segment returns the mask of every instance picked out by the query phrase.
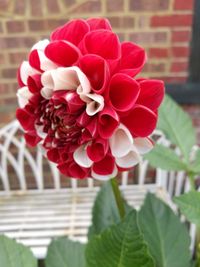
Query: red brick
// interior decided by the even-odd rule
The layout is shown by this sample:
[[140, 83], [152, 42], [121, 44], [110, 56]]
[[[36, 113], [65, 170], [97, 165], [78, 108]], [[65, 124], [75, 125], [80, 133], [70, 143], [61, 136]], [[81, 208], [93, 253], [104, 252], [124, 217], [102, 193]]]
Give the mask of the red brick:
[[189, 47], [172, 47], [171, 52], [172, 50], [172, 56], [175, 57], [179, 57], [177, 58], [183, 57], [184, 59], [184, 57], [188, 58], [190, 51]]
[[10, 0], [0, 0], [0, 9], [1, 13], [3, 11], [8, 11], [10, 3]]
[[13, 52], [15, 53], [10, 53], [9, 56], [9, 60], [11, 64], [20, 64], [24, 59], [25, 61], [27, 57], [27, 53], [23, 52], [25, 53], [21, 52]]
[[173, 62], [171, 65], [170, 71], [173, 72], [177, 72], [175, 73], [180, 72], [186, 72], [188, 69], [188, 62]]
[[113, 17], [108, 17], [109, 20], [112, 26], [112, 27], [119, 28], [133, 28], [134, 26], [134, 18], [132, 17], [128, 17], [130, 16], [124, 17], [115, 16]]
[[47, 23], [46, 25], [47, 21], [45, 20], [41, 20], [37, 19], [39, 20], [29, 20], [28, 23], [28, 27], [30, 31], [35, 31], [33, 32], [38, 31], [44, 31], [48, 28], [46, 27]]
[[156, 15], [151, 18], [151, 23], [150, 23], [152, 27], [168, 27], [185, 26], [191, 26], [192, 22], [192, 15], [188, 15], [188, 14], [186, 15], [166, 15], [162, 16], [160, 15]]
[[182, 76], [178, 76], [175, 75], [171, 76], [167, 76], [161, 77], [163, 76], [155, 77], [150, 77], [156, 79], [160, 79], [164, 81], [166, 83], [182, 83], [186, 82], [187, 78], [187, 75]]
[[[6, 46], [7, 49], [18, 48], [26, 48], [30, 49], [34, 44], [36, 42], [35, 38], [31, 37], [8, 37], [4, 39]], [[0, 42], [1, 44], [1, 40]]]
[[6, 69], [2, 69], [2, 77], [5, 78], [16, 78], [16, 72], [17, 72], [16, 68], [10, 68]]
[[66, 19], [49, 19], [46, 21], [46, 25], [47, 31], [51, 31], [58, 27], [59, 27], [65, 24], [65, 22], [66, 24], [68, 20]]
[[191, 31], [179, 31], [175, 30], [173, 31], [172, 32], [172, 41], [173, 43], [180, 42], [189, 42], [191, 37]]
[[107, 0], [106, 3], [106, 7], [108, 12], [117, 12], [115, 11], [123, 12], [124, 8], [124, 1], [122, 0], [114, 0], [116, 1], [111, 0]]
[[57, 0], [49, 0], [47, 1], [46, 1], [48, 13], [52, 14], [57, 13], [61, 12], [60, 11], [59, 5]]
[[91, 1], [84, 2], [77, 6], [71, 9], [69, 13], [72, 14], [88, 13], [92, 14], [94, 12], [101, 12], [101, 2], [96, 0], [89, 0]]
[[133, 33], [129, 35], [130, 40], [137, 43], [149, 44], [156, 43], [162, 43], [167, 41], [167, 33], [165, 32], [136, 32], [138, 33]]
[[164, 72], [165, 70], [165, 64], [163, 63], [147, 63], [145, 66], [145, 71], [150, 72]]
[[191, 10], [193, 9], [194, 1], [192, 0], [185, 0], [187, 1], [181, 0], [175, 0], [174, 5], [174, 9], [177, 10]]
[[25, 31], [25, 28], [24, 21], [7, 21], [6, 24], [6, 26], [8, 33], [12, 33], [21, 32]]
[[135, 11], [146, 11], [167, 10], [169, 7], [169, 0], [130, 0], [129, 4], [130, 6], [130, 10]]
[[63, 4], [65, 5], [68, 10], [69, 7], [70, 9], [72, 5], [75, 4], [75, 0], [62, 0]]
[[3, 33], [3, 27], [1, 21], [0, 24], [0, 33]]
[[16, 14], [21, 15], [25, 14], [25, 12], [27, 8], [27, 3], [29, 3], [25, 0], [21, 0], [19, 1], [15, 1], [14, 12]]
[[169, 49], [167, 48], [150, 48], [149, 51], [149, 58], [165, 58], [169, 57]]
[[43, 15], [43, 5], [42, 5], [44, 1], [39, 0], [35, 0], [30, 2], [31, 4], [30, 6], [31, 10], [31, 14], [34, 18], [35, 16], [38, 17]]
[[4, 54], [0, 54], [0, 64], [5, 64], [5, 55]]

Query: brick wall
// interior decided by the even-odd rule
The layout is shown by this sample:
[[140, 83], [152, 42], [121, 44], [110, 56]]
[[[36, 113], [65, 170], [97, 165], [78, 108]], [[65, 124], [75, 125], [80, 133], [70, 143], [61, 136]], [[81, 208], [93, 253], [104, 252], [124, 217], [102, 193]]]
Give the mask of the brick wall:
[[[168, 82], [182, 82], [186, 81], [188, 72], [188, 56], [190, 52], [189, 46], [191, 37], [192, 11], [193, 7], [193, 0], [99, 0], [101, 1], [93, 0], [0, 0], [0, 105], [0, 126], [15, 117], [16, 99], [15, 94], [17, 89], [16, 78], [16, 70], [21, 61], [26, 58], [27, 53], [31, 46], [38, 40], [48, 36], [51, 31], [56, 27], [64, 23], [69, 19], [81, 17], [86, 18], [91, 16], [105, 16], [109, 18], [114, 29], [119, 35], [122, 40], [131, 40], [145, 47], [146, 48], [149, 60], [143, 71], [143, 76], [160, 78]], [[194, 113], [200, 110], [193, 107]]]

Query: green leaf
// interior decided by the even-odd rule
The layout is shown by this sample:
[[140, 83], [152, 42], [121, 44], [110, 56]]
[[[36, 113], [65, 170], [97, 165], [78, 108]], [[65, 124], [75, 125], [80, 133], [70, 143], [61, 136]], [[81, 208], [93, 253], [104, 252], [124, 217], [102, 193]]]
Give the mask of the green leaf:
[[165, 99], [159, 111], [159, 119], [158, 128], [162, 130], [171, 141], [178, 146], [184, 157], [188, 162], [189, 160], [189, 156], [192, 146], [194, 146], [196, 141], [194, 128], [193, 127], [192, 122], [187, 113], [183, 111], [181, 107], [174, 101], [168, 96], [165, 96]]
[[199, 174], [200, 174], [200, 149], [198, 149], [196, 153], [196, 155], [195, 162], [191, 165], [191, 169], [194, 173]]
[[65, 237], [63, 237], [56, 240], [52, 241], [48, 249], [47, 257], [45, 261], [45, 266], [48, 267], [85, 267], [85, 245], [78, 242], [72, 241]]
[[169, 148], [165, 147], [161, 145], [157, 144], [151, 152], [146, 155], [145, 156], [145, 157], [150, 163], [153, 167], [159, 168], [167, 170], [183, 170], [187, 169], [187, 167], [175, 153], [174, 151]]
[[174, 198], [174, 202], [177, 204], [181, 211], [189, 221], [200, 226], [200, 192], [194, 191], [192, 191], [190, 192]]
[[104, 232], [90, 240], [87, 246], [86, 251], [86, 255], [87, 267], [154, 267], [154, 263], [148, 251], [147, 246], [145, 243], [137, 222], [137, 214], [135, 209], [128, 214], [122, 222], [107, 229]]
[[[113, 192], [112, 187], [109, 181], [105, 183], [104, 183], [96, 197], [92, 211], [92, 225], [89, 229], [88, 236], [89, 240], [94, 234], [99, 234], [104, 230], [110, 226], [119, 222], [120, 222], [120, 217]], [[126, 201], [124, 201], [124, 202], [126, 213], [129, 213], [132, 208], [128, 205]]]
[[0, 236], [0, 266], [5, 267], [37, 267], [37, 261], [34, 257], [30, 249], [5, 236]]
[[148, 194], [145, 200], [145, 202], [139, 213], [139, 224], [143, 233], [151, 254], [154, 258], [156, 263], [156, 267], [190, 267], [190, 253], [189, 249], [190, 243], [190, 238], [187, 230], [185, 225], [181, 223], [178, 217], [174, 214], [170, 208], [159, 199], [152, 194]]

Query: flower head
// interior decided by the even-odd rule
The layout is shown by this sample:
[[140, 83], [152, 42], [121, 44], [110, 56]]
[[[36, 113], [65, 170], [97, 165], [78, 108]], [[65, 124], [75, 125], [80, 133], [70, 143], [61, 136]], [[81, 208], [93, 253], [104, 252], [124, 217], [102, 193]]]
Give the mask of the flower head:
[[15, 113], [25, 132], [25, 139], [29, 145], [34, 146], [39, 143], [45, 148], [48, 159], [56, 163], [60, 172], [70, 177], [81, 178], [91, 177], [104, 180], [114, 177], [119, 171], [130, 169], [140, 161], [141, 155], [147, 153], [153, 146], [149, 136], [156, 127], [157, 119], [157, 110], [162, 101], [164, 93], [164, 84], [161, 80], [138, 79], [134, 78], [141, 70], [146, 60], [145, 50], [132, 42], [120, 42], [118, 36], [114, 33], [108, 20], [100, 19], [73, 20], [55, 30], [51, 35], [50, 40], [42, 40], [35, 44], [30, 51], [28, 61], [24, 61], [19, 68], [18, 77], [20, 88], [17, 93], [20, 108]]

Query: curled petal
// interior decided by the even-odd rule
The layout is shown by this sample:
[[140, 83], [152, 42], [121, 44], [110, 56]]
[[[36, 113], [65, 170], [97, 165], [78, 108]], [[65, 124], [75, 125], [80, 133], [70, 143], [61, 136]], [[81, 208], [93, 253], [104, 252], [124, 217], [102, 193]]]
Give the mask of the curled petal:
[[122, 54], [120, 68], [121, 69], [120, 71], [129, 75], [133, 77], [139, 73], [143, 67], [146, 61], [146, 54], [143, 48], [133, 43], [129, 42], [123, 42], [121, 46], [121, 52]]
[[147, 79], [149, 80], [142, 80], [140, 83], [140, 88], [141, 88], [139, 96], [137, 100], [137, 103], [141, 105], [143, 105], [151, 109], [152, 110], [156, 110], [160, 105], [164, 97], [164, 93], [165, 89], [164, 90], [164, 85], [163, 81], [159, 80], [151, 80]]
[[98, 121], [96, 117], [93, 117], [92, 121], [91, 119], [90, 121], [86, 127], [86, 128], [89, 132], [92, 138], [95, 138], [97, 136], [98, 132], [98, 124], [97, 126]]
[[128, 154], [122, 157], [116, 158], [116, 164], [121, 168], [130, 168], [136, 165], [140, 162], [140, 157], [137, 151], [132, 149]]
[[116, 166], [114, 166], [113, 172], [110, 174], [108, 174], [104, 175], [100, 174], [94, 172], [96, 171], [92, 170], [91, 175], [92, 177], [98, 180], [102, 181], [106, 181], [114, 177], [116, 177], [116, 176], [118, 172], [118, 170]]
[[28, 77], [38, 73], [38, 71], [32, 68], [29, 63], [28, 61], [23, 61], [19, 69], [19, 79], [22, 81], [20, 82], [24, 84], [22, 85], [27, 85], [27, 83]]
[[113, 107], [117, 110], [122, 112], [130, 110], [134, 105], [138, 97], [140, 91], [139, 84], [134, 80], [127, 75], [123, 74], [117, 74], [112, 77], [109, 92], [110, 100], [112, 104]]
[[93, 172], [99, 175], [105, 176], [113, 174], [113, 172], [115, 169], [115, 159], [111, 156], [113, 155], [107, 154], [102, 160], [94, 163], [92, 169]]
[[112, 28], [109, 21], [107, 19], [103, 18], [89, 18], [91, 19], [87, 19], [87, 23], [89, 24], [91, 32], [93, 30], [105, 29], [108, 30], [112, 30]]
[[42, 86], [41, 81], [41, 75], [37, 74], [36, 74], [32, 76], [30, 76], [28, 77], [27, 84], [30, 92], [34, 94], [40, 91]]
[[40, 92], [43, 98], [48, 99], [50, 99], [52, 97], [53, 93], [53, 89], [47, 87], [43, 87]]
[[127, 116], [122, 118], [122, 121], [132, 134], [133, 136], [144, 137], [145, 137], [151, 134], [155, 128], [156, 127], [157, 119], [157, 115], [152, 111], [144, 106], [137, 105], [133, 110], [131, 110]]
[[59, 40], [66, 40], [76, 45], [78, 45], [83, 38], [88, 31], [89, 33], [89, 27], [88, 23], [84, 20], [80, 19], [76, 19], [78, 20], [73, 20], [58, 28], [51, 34], [51, 39], [52, 41]]
[[31, 132], [29, 133], [25, 133], [24, 136], [25, 139], [27, 144], [32, 147], [35, 147], [42, 139], [38, 136], [37, 136], [36, 132]]
[[79, 111], [80, 113], [81, 109], [85, 106], [85, 103], [80, 99], [79, 94], [78, 96], [76, 92], [69, 92], [65, 94], [64, 97], [66, 99], [68, 108], [70, 109], [68, 110], [72, 113]]
[[78, 125], [85, 127], [90, 123], [88, 122], [90, 122], [94, 119], [85, 112], [87, 111], [84, 111], [77, 119], [77, 121], [76, 121]]
[[122, 157], [129, 153], [132, 147], [133, 143], [133, 138], [131, 134], [127, 128], [122, 124], [120, 124], [113, 134], [109, 140], [111, 152], [114, 157]]
[[62, 66], [67, 67], [72, 65], [78, 61], [80, 54], [80, 52], [77, 47], [76, 47], [72, 44], [66, 41], [56, 41], [52, 42], [46, 47], [45, 52], [46, 57], [55, 63]]
[[112, 136], [113, 133], [119, 124], [119, 118], [116, 112], [111, 107], [107, 106], [100, 112], [99, 117], [98, 130], [99, 134], [101, 137], [106, 139]]
[[29, 101], [33, 94], [30, 92], [27, 86], [26, 86], [24, 87], [23, 87], [19, 89], [18, 89], [17, 93], [18, 101], [20, 107], [23, 108], [29, 103]]
[[34, 128], [35, 116], [25, 109], [18, 108], [16, 112], [16, 116], [22, 126], [24, 130], [31, 131], [35, 130]]
[[83, 54], [93, 54], [98, 55], [106, 59], [110, 66], [112, 73], [118, 64], [121, 57], [121, 49], [120, 42], [118, 36], [114, 33], [108, 30], [95, 30], [97, 31], [92, 31], [87, 34], [80, 45], [80, 49], [82, 50]]
[[44, 52], [44, 51], [37, 50], [33, 50], [29, 55], [29, 62], [31, 66], [39, 71], [44, 71], [57, 68], [57, 64], [56, 64], [47, 58]]
[[89, 116], [93, 116], [94, 115], [100, 111], [103, 110], [104, 106], [104, 100], [103, 96], [96, 94], [83, 94], [79, 96], [81, 97], [81, 99], [85, 102], [87, 103], [86, 112]]
[[110, 75], [109, 68], [109, 67], [106, 61], [101, 57], [93, 54], [83, 56], [80, 60], [79, 63], [81, 69], [85, 74], [89, 80], [93, 91], [96, 93], [101, 94], [104, 92], [108, 85]]
[[134, 145], [137, 151], [142, 155], [147, 153], [150, 152], [153, 147], [153, 142], [148, 138], [140, 138], [138, 137], [134, 139]]
[[93, 163], [93, 161], [88, 157], [86, 149], [86, 145], [81, 145], [83, 146], [78, 147], [75, 151], [73, 155], [73, 157], [75, 161], [78, 165], [82, 167], [87, 168], [91, 167]]
[[103, 159], [107, 153], [109, 148], [108, 141], [100, 138], [97, 139], [87, 146], [87, 153], [89, 157], [93, 162], [97, 162]]
[[60, 157], [59, 150], [57, 148], [53, 148], [47, 151], [47, 158], [51, 161], [55, 163], [58, 163], [60, 159]]

